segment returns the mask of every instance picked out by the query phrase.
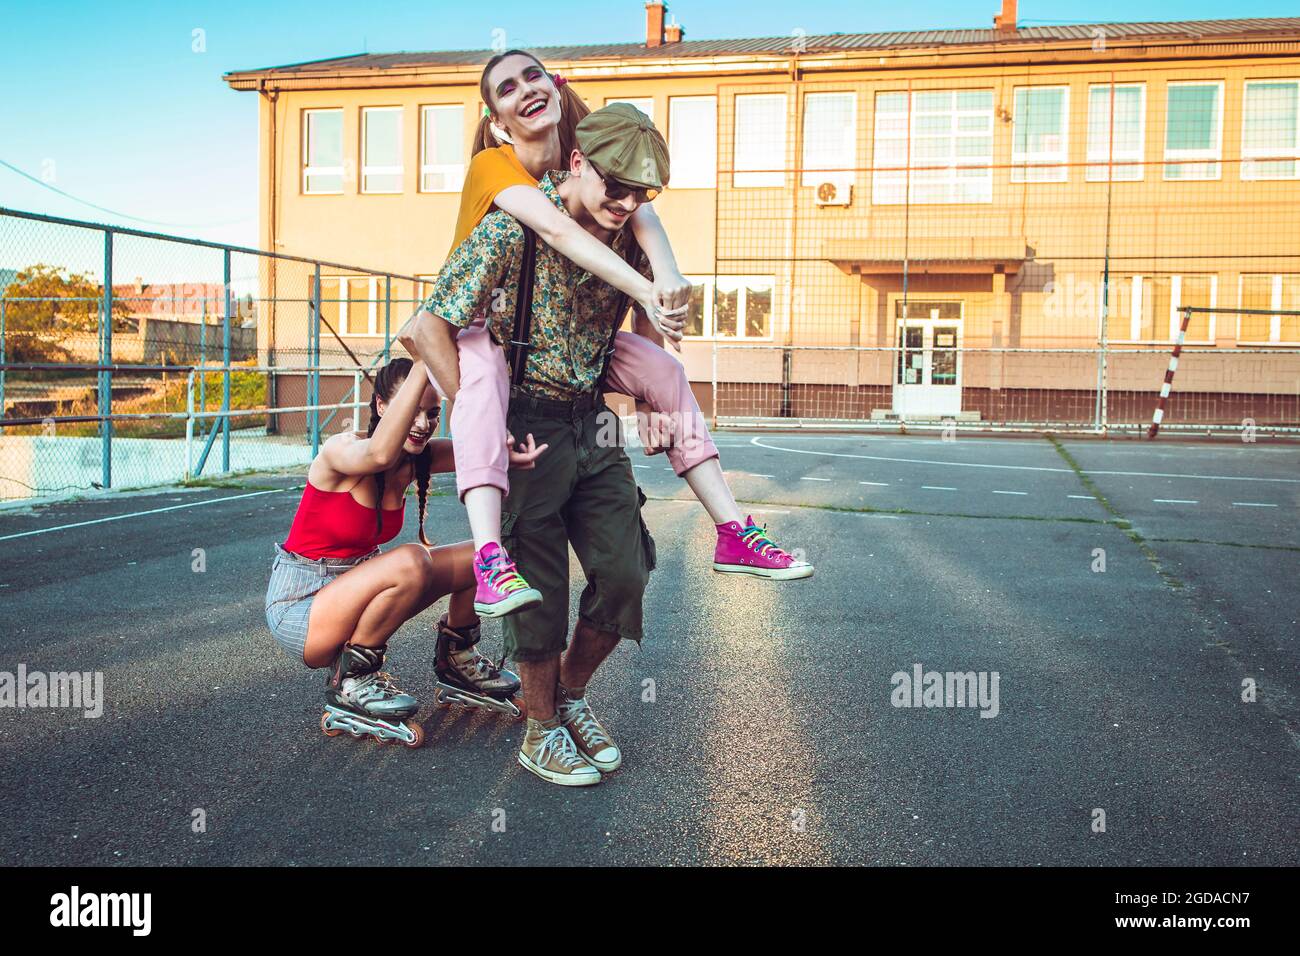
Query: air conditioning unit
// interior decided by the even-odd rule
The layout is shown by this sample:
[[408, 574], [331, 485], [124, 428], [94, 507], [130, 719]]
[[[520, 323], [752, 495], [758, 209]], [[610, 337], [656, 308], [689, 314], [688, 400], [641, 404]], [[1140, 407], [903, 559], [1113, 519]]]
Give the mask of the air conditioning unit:
[[853, 180], [851, 175], [829, 175], [819, 177], [813, 188], [814, 196], [814, 201], [817, 206], [851, 206], [853, 187]]

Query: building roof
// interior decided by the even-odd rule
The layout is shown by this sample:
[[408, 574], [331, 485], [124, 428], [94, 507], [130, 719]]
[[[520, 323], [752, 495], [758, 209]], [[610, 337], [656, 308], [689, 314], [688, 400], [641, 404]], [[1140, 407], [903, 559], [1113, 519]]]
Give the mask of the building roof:
[[[965, 29], [870, 33], [845, 33], [801, 37], [801, 54], [847, 53], [851, 51], [950, 48], [1092, 40], [1101, 34], [1108, 40], [1137, 40], [1148, 38], [1201, 41], [1211, 39], [1257, 39], [1300, 32], [1300, 17], [1184, 21], [1048, 25], [1020, 27], [1013, 32], [993, 29]], [[757, 38], [688, 40], [648, 48], [643, 42], [530, 47], [544, 61], [622, 60], [759, 55], [790, 55], [795, 38], [789, 35]], [[227, 80], [259, 74], [299, 75], [303, 74], [467, 66], [483, 64], [495, 53], [491, 50], [442, 51], [358, 54], [226, 74]]]

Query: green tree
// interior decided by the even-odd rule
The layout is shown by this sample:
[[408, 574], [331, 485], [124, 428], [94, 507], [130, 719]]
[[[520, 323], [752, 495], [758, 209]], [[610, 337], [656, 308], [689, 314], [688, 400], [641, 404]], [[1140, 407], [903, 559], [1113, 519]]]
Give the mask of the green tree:
[[[71, 273], [63, 267], [36, 264], [18, 272], [3, 293], [5, 299], [5, 354], [7, 362], [60, 362], [69, 360], [70, 352], [62, 343], [72, 336], [96, 334], [104, 288], [87, 273]], [[114, 331], [129, 329], [127, 303], [115, 300], [112, 307]]]

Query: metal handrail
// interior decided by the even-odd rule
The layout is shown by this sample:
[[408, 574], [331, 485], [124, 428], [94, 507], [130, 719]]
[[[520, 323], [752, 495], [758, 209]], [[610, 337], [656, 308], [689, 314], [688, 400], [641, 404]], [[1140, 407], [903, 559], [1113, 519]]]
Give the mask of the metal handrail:
[[416, 277], [384, 270], [379, 270], [246, 247], [229, 245], [208, 241], [94, 222], [70, 219], [0, 207], [0, 215], [52, 224], [70, 226], [83, 229], [95, 229], [110, 233], [208, 248], [220, 251], [329, 267], [376, 276], [390, 276], [417, 282], [424, 281]]

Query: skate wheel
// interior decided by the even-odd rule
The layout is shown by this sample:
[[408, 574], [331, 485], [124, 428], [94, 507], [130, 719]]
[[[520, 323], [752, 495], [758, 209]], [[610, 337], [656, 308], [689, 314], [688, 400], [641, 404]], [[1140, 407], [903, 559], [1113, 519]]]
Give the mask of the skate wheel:
[[421, 724], [413, 722], [408, 722], [407, 726], [412, 732], [415, 738], [411, 741], [403, 741], [403, 745], [409, 748], [414, 749], [421, 747], [424, 741], [424, 732]]
[[511, 703], [518, 709], [519, 713], [512, 718], [517, 722], [524, 721], [527, 717], [527, 711], [526, 702], [521, 694], [511, 699]]
[[441, 690], [437, 690], [434, 695], [434, 702], [436, 706], [443, 707], [451, 707], [451, 701], [446, 698]]
[[322, 714], [320, 725], [324, 734], [329, 737], [335, 737], [340, 735], [343, 731], [337, 728], [331, 728], [327, 726], [327, 722], [330, 715], [327, 712]]

